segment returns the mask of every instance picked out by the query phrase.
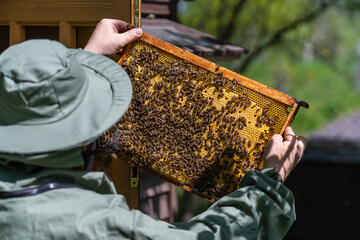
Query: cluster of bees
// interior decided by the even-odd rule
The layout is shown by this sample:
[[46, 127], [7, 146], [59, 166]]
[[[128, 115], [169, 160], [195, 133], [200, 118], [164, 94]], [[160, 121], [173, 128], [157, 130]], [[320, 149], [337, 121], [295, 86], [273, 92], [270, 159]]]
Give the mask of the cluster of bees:
[[238, 188], [238, 183], [246, 172], [250, 169], [261, 169], [265, 145], [272, 135], [279, 130], [281, 117], [277, 116], [270, 117], [272, 103], [261, 105], [252, 101], [252, 90], [242, 86], [236, 79], [225, 78], [217, 67], [215, 72], [211, 72], [176, 57], [167, 57], [162, 51], [145, 45], [141, 47], [133, 48], [121, 65], [132, 79], [133, 89], [133, 97], [132, 102], [127, 111], [116, 125], [104, 134], [97, 142], [97, 148], [122, 152], [131, 158], [134, 163], [165, 175], [200, 192], [213, 197], [220, 197]]

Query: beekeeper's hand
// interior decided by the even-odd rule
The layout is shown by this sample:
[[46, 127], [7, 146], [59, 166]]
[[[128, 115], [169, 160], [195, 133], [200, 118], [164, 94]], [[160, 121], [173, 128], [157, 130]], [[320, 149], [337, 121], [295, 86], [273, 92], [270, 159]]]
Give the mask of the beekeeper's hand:
[[141, 36], [144, 31], [140, 28], [136, 28], [129, 30], [127, 29], [128, 23], [120, 20], [114, 19], [102, 19], [97, 25], [95, 29], [83, 50], [87, 51], [107, 56], [111, 56], [122, 51], [123, 47]]
[[307, 140], [304, 137], [295, 135], [295, 134], [291, 127], [286, 127], [284, 134], [284, 139], [280, 134], [275, 134], [270, 140], [265, 149], [264, 168], [272, 168], [276, 166], [278, 172], [284, 181], [290, 173], [298, 163], [303, 155], [305, 149], [307, 144]]

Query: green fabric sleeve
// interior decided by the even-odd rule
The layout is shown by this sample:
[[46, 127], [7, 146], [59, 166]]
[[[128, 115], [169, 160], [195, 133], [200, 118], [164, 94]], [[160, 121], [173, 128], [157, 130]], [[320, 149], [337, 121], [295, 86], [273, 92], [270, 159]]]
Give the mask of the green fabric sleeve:
[[235, 191], [219, 200], [206, 211], [187, 222], [183, 223], [175, 223], [172, 225], [164, 226], [148, 219], [149, 218], [136, 217], [134, 228], [134, 239], [165, 239], [208, 240], [255, 239], [282, 239], [295, 219], [293, 194], [279, 181], [279, 176], [274, 169], [266, 169], [261, 172], [255, 171], [249, 171], [240, 183], [240, 189]]
[[231, 193], [219, 200], [203, 213], [197, 216], [187, 223], [175, 224], [180, 228], [188, 229], [190, 231], [195, 231], [199, 232], [198, 240], [205, 239], [282, 239], [285, 235], [294, 221], [295, 220], [294, 199], [291, 191], [278, 181], [280, 176], [274, 169], [266, 169], [261, 172], [255, 171], [249, 171], [245, 176], [240, 183], [240, 189]]
[[280, 182], [276, 180], [276, 173], [274, 169], [266, 169], [261, 172], [255, 171], [249, 171], [240, 183], [240, 189], [233, 192], [217, 201], [206, 211], [187, 222], [170, 224], [153, 218], [136, 210], [129, 210], [125, 200], [122, 195], [112, 194], [100, 194], [94, 191], [77, 189], [61, 189], [50, 191], [30, 197], [7, 199], [0, 199], [0, 239], [32, 239], [36, 240], [49, 239], [118, 239], [149, 240], [175, 240], [179, 239], [190, 240], [274, 239], [281, 239], [285, 235], [295, 218], [294, 209], [294, 201], [292, 193]]

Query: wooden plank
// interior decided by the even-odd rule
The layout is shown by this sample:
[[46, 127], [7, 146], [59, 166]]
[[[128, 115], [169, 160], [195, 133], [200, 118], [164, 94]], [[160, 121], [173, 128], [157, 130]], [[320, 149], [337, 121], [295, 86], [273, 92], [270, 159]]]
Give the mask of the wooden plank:
[[160, 3], [171, 4], [169, 3], [173, 0], [142, 0], [143, 3]]
[[157, 15], [166, 16], [170, 15], [170, 10], [168, 5], [164, 4], [155, 4], [143, 3], [142, 6], [142, 13], [145, 14], [152, 14]]
[[103, 18], [115, 18], [130, 22], [130, 0], [104, 0], [100, 1], [96, 0], [89, 0], [85, 1], [77, 0], [35, 0], [31, 1], [21, 0], [2, 0], [0, 4], [0, 23], [3, 24], [7, 22], [14, 21], [26, 24], [27, 23], [43, 23], [52, 24], [64, 21], [69, 22], [73, 24], [78, 22], [83, 23], [85, 22], [95, 24]]
[[25, 30], [24, 26], [23, 26], [17, 22], [11, 21], [10, 24], [10, 33], [9, 44], [11, 45], [19, 43], [25, 40]]
[[69, 48], [76, 48], [76, 28], [67, 22], [62, 21], [59, 25], [59, 41]]
[[[131, 14], [132, 10], [131, 5], [131, 0], [114, 0], [114, 14], [113, 16], [105, 17], [109, 18], [113, 18], [118, 19], [131, 23]], [[140, 1], [142, 0], [138, 0]]]

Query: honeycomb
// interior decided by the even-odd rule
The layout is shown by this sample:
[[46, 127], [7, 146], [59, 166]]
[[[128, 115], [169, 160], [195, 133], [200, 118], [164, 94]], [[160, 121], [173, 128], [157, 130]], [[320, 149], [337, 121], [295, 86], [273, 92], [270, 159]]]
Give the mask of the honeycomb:
[[180, 186], [186, 186], [196, 193], [205, 198], [214, 199], [221, 197], [238, 188], [238, 184], [246, 172], [251, 169], [261, 170], [263, 166], [263, 158], [265, 146], [274, 133], [280, 133], [289, 115], [288, 109], [289, 105], [240, 84], [238, 79], [226, 77], [217, 66], [214, 72], [208, 70], [143, 41], [138, 41], [133, 44], [121, 65], [131, 78], [133, 86], [133, 97], [132, 102], [127, 111], [116, 124], [97, 140], [97, 150], [108, 152], [116, 152], [127, 156], [130, 162], [143, 168], [150, 170]]

